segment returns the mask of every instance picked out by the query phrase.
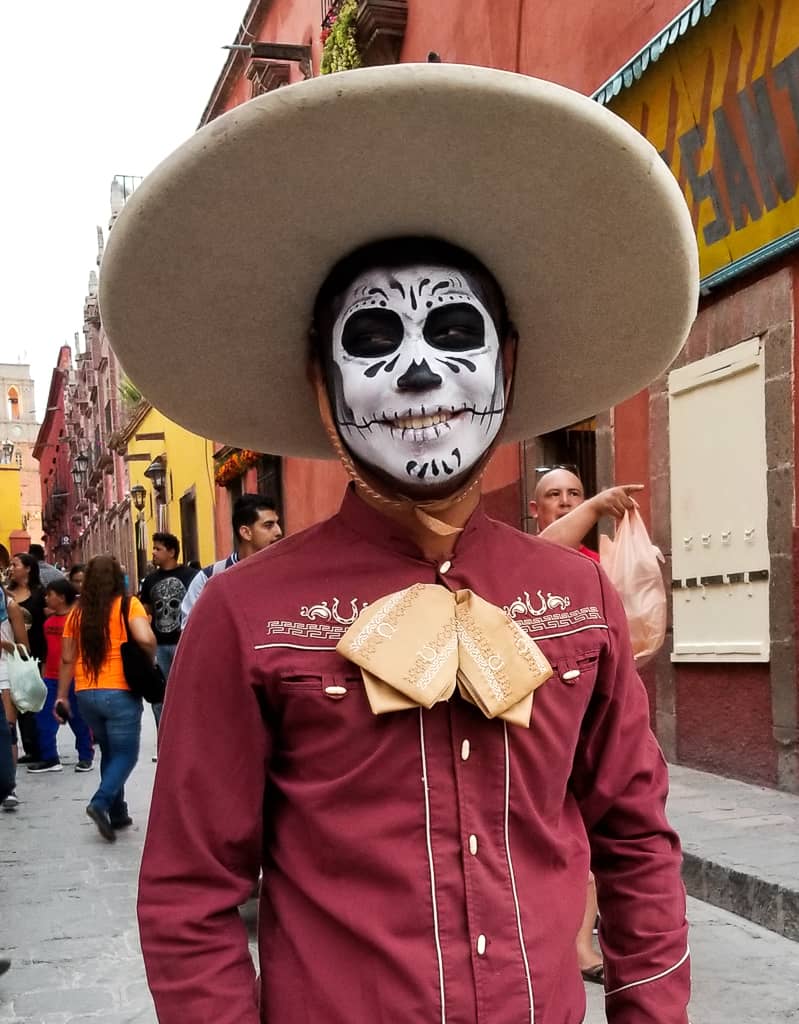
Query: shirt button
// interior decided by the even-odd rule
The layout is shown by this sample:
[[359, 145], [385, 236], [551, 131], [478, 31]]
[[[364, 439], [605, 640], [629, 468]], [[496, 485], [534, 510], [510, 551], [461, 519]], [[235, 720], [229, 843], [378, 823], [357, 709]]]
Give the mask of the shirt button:
[[468, 760], [470, 753], [470, 743], [468, 739], [464, 739], [462, 743], [461, 750], [461, 759], [464, 761]]
[[486, 949], [486, 938], [484, 934], [480, 934], [477, 939], [476, 946], [476, 951], [479, 956], [484, 956]]
[[473, 834], [469, 836], [468, 845], [469, 843], [469, 850], [472, 855], [476, 855], [478, 847], [478, 841], [476, 835]]
[[439, 573], [443, 575], [447, 573], [451, 567], [451, 561], [446, 559], [439, 567]]

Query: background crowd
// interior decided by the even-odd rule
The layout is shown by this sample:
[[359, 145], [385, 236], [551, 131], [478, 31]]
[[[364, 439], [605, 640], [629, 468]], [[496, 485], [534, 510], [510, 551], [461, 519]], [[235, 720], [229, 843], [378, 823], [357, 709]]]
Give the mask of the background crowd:
[[[5, 811], [16, 811], [20, 805], [16, 779], [21, 768], [33, 776], [60, 773], [65, 769], [56, 744], [61, 725], [73, 733], [76, 754], [74, 771], [89, 773], [94, 769], [99, 749], [99, 782], [85, 809], [105, 840], [115, 842], [117, 831], [132, 824], [124, 797], [124, 785], [138, 761], [143, 700], [133, 693], [125, 677], [122, 648], [129, 639], [157, 663], [167, 681], [182, 627], [208, 579], [282, 537], [275, 501], [265, 495], [243, 494], [235, 503], [232, 520], [233, 549], [227, 558], [203, 568], [181, 564], [179, 538], [163, 531], [152, 535], [152, 572], [144, 578], [138, 595], [129, 594], [125, 569], [110, 555], [96, 555], [85, 565], [74, 565], [66, 571], [48, 563], [39, 544], [12, 557], [0, 580], [0, 637], [4, 651], [0, 660], [0, 694], [3, 703], [0, 724], [0, 800]], [[13, 680], [15, 653], [35, 659], [47, 692], [38, 711], [19, 710], [14, 703]], [[162, 702], [152, 704], [156, 725], [160, 721]]]

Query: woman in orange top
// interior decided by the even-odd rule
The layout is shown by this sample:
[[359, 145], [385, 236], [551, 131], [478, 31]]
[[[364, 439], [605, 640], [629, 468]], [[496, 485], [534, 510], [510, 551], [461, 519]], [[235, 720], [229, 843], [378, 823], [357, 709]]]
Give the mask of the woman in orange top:
[[80, 603], [70, 613], [64, 626], [56, 711], [60, 701], [68, 707], [70, 682], [74, 675], [76, 697], [81, 714], [90, 727], [101, 752], [100, 785], [87, 806], [86, 812], [106, 840], [115, 841], [116, 830], [132, 824], [124, 797], [124, 784], [138, 761], [142, 708], [142, 700], [130, 691], [124, 676], [120, 647], [126, 639], [122, 610], [123, 598], [127, 601], [130, 637], [155, 660], [156, 641], [143, 607], [136, 597], [126, 598], [122, 569], [114, 557], [99, 554], [91, 559], [86, 568]]

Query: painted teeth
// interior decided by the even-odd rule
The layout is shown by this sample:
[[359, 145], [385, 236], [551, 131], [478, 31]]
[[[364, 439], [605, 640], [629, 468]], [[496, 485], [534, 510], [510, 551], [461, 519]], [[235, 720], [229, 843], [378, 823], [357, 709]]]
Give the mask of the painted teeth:
[[400, 416], [395, 419], [394, 424], [398, 427], [404, 429], [421, 429], [433, 426], [446, 421], [453, 417], [451, 412], [442, 411], [430, 416]]

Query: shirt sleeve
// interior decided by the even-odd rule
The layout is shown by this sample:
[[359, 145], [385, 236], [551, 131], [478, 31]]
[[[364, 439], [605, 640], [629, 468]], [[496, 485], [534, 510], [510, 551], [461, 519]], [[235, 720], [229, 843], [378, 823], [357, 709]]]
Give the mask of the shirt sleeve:
[[190, 583], [181, 605], [181, 628], [185, 629], [188, 618], [201, 593], [208, 579], [204, 571], [201, 571], [196, 574]]
[[260, 871], [264, 796], [272, 739], [262, 711], [249, 637], [241, 615], [234, 614], [226, 598], [223, 575], [214, 580], [193, 613], [178, 648], [170, 675], [168, 695], [159, 731], [159, 760], [140, 875], [138, 909], [141, 943], [150, 987], [160, 1024], [183, 1024], [187, 1021], [212, 1021], [216, 1024], [259, 1024], [255, 974], [248, 947], [247, 931], [237, 908], [249, 898]]
[[73, 608], [67, 615], [61, 637], [73, 639], [76, 635], [75, 625], [76, 621], [76, 609]]
[[140, 617], [146, 618], [147, 614], [141, 601], [136, 596], [132, 596], [129, 598], [128, 609], [128, 619]]
[[690, 970], [684, 888], [681, 878], [681, 847], [664, 814], [669, 781], [665, 759], [649, 726], [649, 709], [646, 691], [635, 670], [624, 610], [614, 588], [600, 571], [610, 638], [608, 650], [600, 662], [594, 694], [585, 719], [572, 782], [589, 836], [600, 911], [600, 940], [605, 962], [606, 1013], [609, 1024], [688, 1024], [687, 1007], [690, 996]]

